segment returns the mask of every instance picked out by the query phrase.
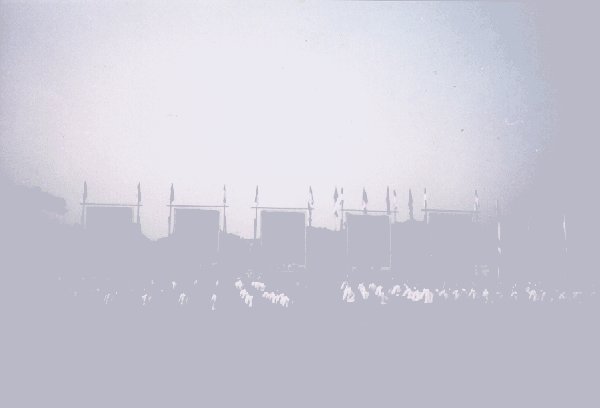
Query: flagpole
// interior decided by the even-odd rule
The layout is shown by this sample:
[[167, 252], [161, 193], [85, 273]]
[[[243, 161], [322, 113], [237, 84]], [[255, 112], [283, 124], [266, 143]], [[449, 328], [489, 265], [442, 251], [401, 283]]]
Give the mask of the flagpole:
[[258, 211], [258, 207], [256, 207], [255, 210], [254, 230], [254, 241], [256, 241], [257, 237], [257, 227]]
[[85, 228], [85, 215], [87, 196], [87, 183], [88, 182], [84, 181], [84, 187], [82, 204], [81, 223], [80, 221], [82, 228]]
[[345, 223], [344, 216], [345, 212], [343, 204], [343, 202], [342, 201], [341, 208], [341, 212], [340, 229], [341, 231], [345, 230]]
[[137, 210], [137, 222], [138, 226], [141, 225], [140, 218], [140, 213], [141, 195], [141, 187], [139, 182], [138, 185], [138, 191]]
[[255, 201], [255, 211], [254, 230], [254, 241], [256, 241], [257, 237], [257, 230], [258, 210], [258, 185], [256, 186]]
[[410, 221], [413, 221], [414, 219], [413, 202], [412, 191], [409, 187], [409, 199], [408, 203], [409, 211], [409, 217]]
[[224, 184], [224, 189], [223, 208], [223, 232], [226, 233], [227, 233], [226, 213], [226, 188]]
[[309, 185], [309, 198], [307, 203], [308, 217], [308, 226], [311, 227], [312, 225], [312, 212], [313, 208], [312, 207], [314, 204], [314, 198], [311, 185], [310, 187]]
[[341, 187], [340, 204], [341, 214], [340, 227], [340, 231], [343, 231], [344, 227], [344, 198], [343, 187]]
[[174, 191], [173, 182], [171, 185], [170, 199], [169, 204], [169, 208], [168, 227], [168, 234], [169, 238], [171, 236], [172, 226], [172, 213], [174, 197]]
[[386, 210], [389, 217], [391, 214], [391, 206], [389, 194], [389, 187], [388, 185], [386, 192]]
[[168, 228], [168, 235], [170, 238], [171, 234], [172, 216], [172, 204], [170, 204], [169, 207]]
[[389, 265], [391, 271], [392, 265], [392, 220], [390, 216], [388, 214], [389, 226]]
[[390, 217], [389, 230], [389, 264], [390, 270], [392, 267], [392, 226], [391, 219]]
[[363, 208], [363, 212], [366, 216], [367, 212], [368, 197], [367, 197], [365, 188], [363, 186], [362, 200]]
[[394, 224], [397, 223], [397, 216], [398, 206], [396, 190], [393, 190], [393, 194], [394, 198], [393, 200], [394, 210], [394, 221], [393, 219]]
[[[424, 188], [424, 209], [427, 210], [427, 195], [426, 188]], [[424, 220], [427, 225], [428, 219], [428, 213], [429, 212], [425, 211], [424, 216]]]
[[339, 215], [338, 208], [339, 197], [337, 187], [335, 185], [333, 197], [334, 205], [334, 214], [335, 216], [333, 230], [335, 231], [336, 228], [338, 228], [338, 219]]

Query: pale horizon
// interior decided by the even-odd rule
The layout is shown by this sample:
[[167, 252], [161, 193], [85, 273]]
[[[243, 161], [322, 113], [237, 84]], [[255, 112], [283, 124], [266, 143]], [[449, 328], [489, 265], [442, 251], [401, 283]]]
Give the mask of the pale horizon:
[[421, 209], [423, 188], [427, 188], [430, 207], [472, 209], [474, 189], [478, 189], [483, 213], [493, 214], [495, 199], [507, 204], [530, 186], [538, 161], [554, 131], [552, 95], [539, 54], [535, 16], [528, 6], [517, 3], [340, 3], [192, 4], [93, 4], [3, 3], [1, 10], [1, 171], [15, 183], [38, 187], [67, 201], [67, 223], [78, 223], [83, 182], [87, 180], [91, 202], [135, 202], [137, 182], [143, 185], [142, 231], [153, 240], [165, 235], [170, 183], [175, 184], [178, 203], [221, 204], [223, 184], [228, 187], [228, 231], [247, 237], [252, 235], [254, 188], [260, 185], [262, 205], [305, 206], [310, 185], [315, 197], [314, 227], [333, 226], [333, 188], [345, 187], [347, 206], [360, 207], [362, 187], [366, 187], [373, 208], [384, 209], [386, 186], [398, 193], [399, 220], [407, 219], [407, 190], [412, 187], [416, 209]]

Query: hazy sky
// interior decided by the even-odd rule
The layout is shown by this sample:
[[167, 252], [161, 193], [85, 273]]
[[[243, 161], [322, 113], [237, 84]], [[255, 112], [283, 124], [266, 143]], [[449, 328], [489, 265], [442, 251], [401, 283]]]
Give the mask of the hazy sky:
[[313, 224], [324, 227], [333, 225], [332, 198], [334, 186], [345, 186], [347, 206], [360, 207], [362, 187], [366, 186], [372, 209], [383, 209], [386, 185], [399, 192], [400, 218], [405, 219], [408, 187], [413, 188], [416, 208], [422, 205], [422, 188], [427, 187], [430, 207], [472, 208], [474, 188], [479, 190], [483, 211], [489, 211], [496, 197], [507, 203], [530, 183], [539, 156], [547, 144], [555, 121], [552, 96], [539, 55], [536, 21], [528, 7], [517, 3], [408, 3], [404, 2], [258, 3], [46, 3], [0, 3], [0, 171], [18, 184], [34, 185], [66, 199], [69, 211], [66, 221], [78, 222], [83, 180], [88, 181], [90, 201], [135, 201], [137, 181], [141, 181], [145, 206], [142, 215], [144, 233], [153, 238], [165, 235], [170, 182], [175, 183], [176, 203], [220, 204], [223, 184], [227, 184], [230, 208], [228, 231], [252, 235], [254, 187], [259, 184], [262, 205], [306, 206], [309, 184], [313, 187], [317, 209]]

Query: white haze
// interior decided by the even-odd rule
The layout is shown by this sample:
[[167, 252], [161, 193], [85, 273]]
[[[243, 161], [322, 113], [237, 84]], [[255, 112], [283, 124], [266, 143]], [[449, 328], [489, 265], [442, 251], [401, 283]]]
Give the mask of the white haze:
[[514, 4], [358, 2], [306, 3], [115, 3], [2, 3], [0, 17], [0, 147], [1, 172], [19, 184], [34, 185], [66, 199], [69, 211], [66, 222], [77, 223], [83, 180], [88, 181], [90, 201], [135, 202], [137, 181], [143, 185], [143, 230], [151, 239], [165, 236], [170, 182], [175, 184], [176, 203], [220, 204], [223, 184], [227, 184], [229, 205], [228, 231], [251, 236], [255, 185], [260, 185], [260, 203], [266, 205], [305, 206], [311, 184], [315, 195], [314, 225], [333, 227], [332, 200], [334, 186], [345, 187], [347, 207], [360, 207], [362, 187], [366, 186], [372, 208], [384, 209], [386, 185], [399, 192], [400, 219], [406, 219], [407, 188], [413, 188], [416, 209], [420, 208], [423, 187], [427, 187], [430, 207], [472, 208], [474, 189], [478, 188], [483, 210], [489, 212], [496, 198], [507, 201], [527, 187], [553, 122], [548, 89], [538, 58], [535, 21], [525, 5]]

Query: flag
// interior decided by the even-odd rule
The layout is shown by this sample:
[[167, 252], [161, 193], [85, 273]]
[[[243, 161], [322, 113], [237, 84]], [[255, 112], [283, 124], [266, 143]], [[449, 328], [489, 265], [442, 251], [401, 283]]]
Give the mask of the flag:
[[475, 198], [474, 207], [474, 211], [479, 211], [479, 199], [477, 190], [475, 190]]
[[339, 196], [337, 187], [336, 185], [333, 196], [334, 208], [334, 214], [336, 218], [340, 215], [338, 213], [339, 201], [338, 203]]
[[408, 207], [409, 209], [409, 217], [412, 221], [414, 219], [413, 206], [413, 198], [411, 189], [409, 189]]
[[87, 191], [87, 183], [88, 182], [84, 181], [83, 198], [83, 202], [85, 203], [87, 199], [88, 192]]
[[226, 202], [226, 187], [224, 184], [223, 191], [223, 203], [225, 206]]
[[255, 199], [254, 201], [257, 206], [258, 204], [258, 202], [259, 188], [257, 184], [256, 189], [255, 195]]
[[386, 211], [389, 216], [391, 212], [390, 202], [389, 187], [388, 185], [386, 192]]
[[170, 194], [170, 203], [171, 205], [174, 201], [175, 195], [174, 191], [174, 187], [172, 183], [171, 185]]
[[313, 187], [309, 186], [309, 202], [311, 207], [314, 207], [314, 198], [312, 188]]
[[362, 200], [363, 210], [366, 212], [368, 201], [368, 199], [366, 191], [364, 187], [363, 186]]

